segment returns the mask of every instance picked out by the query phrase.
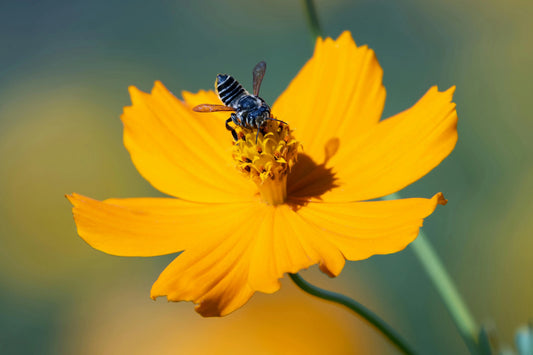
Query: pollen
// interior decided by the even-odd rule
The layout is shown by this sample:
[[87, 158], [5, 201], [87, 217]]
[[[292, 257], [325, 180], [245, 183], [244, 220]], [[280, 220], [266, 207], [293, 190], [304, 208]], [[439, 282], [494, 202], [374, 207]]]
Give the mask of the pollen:
[[286, 186], [287, 176], [295, 163], [300, 148], [300, 144], [294, 137], [290, 128], [287, 124], [272, 120], [266, 122], [264, 126], [259, 130], [259, 135], [256, 129], [243, 127], [239, 126], [235, 127], [237, 135], [240, 139], [234, 143], [233, 150], [233, 157], [236, 162], [237, 167], [242, 173], [255, 182], [258, 187], [262, 201], [268, 204], [275, 205], [284, 203], [286, 199]]

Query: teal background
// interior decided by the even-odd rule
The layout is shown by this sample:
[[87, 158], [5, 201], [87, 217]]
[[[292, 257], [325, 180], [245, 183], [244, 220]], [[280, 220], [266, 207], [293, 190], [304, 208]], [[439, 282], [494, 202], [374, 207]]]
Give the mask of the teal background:
[[[167, 304], [162, 298], [155, 303], [148, 298], [151, 284], [172, 257], [144, 258], [118, 258], [93, 250], [77, 236], [66, 193], [76, 192], [96, 198], [160, 196], [136, 171], [122, 142], [121, 108], [130, 104], [127, 87], [132, 84], [147, 92], [158, 79], [175, 93], [212, 88], [216, 72], [229, 72], [250, 88], [252, 65], [263, 59], [269, 64], [261, 95], [272, 104], [312, 53], [312, 45], [299, 1], [214, 0], [202, 1], [1, 1], [0, 6], [0, 263], [0, 352], [8, 354], [179, 353], [245, 353], [238, 335], [209, 350], [205, 348], [219, 328], [236, 323], [263, 324], [261, 332], [252, 326], [238, 330], [252, 344], [255, 353], [283, 352], [284, 344], [313, 342], [315, 337], [295, 329], [315, 326], [306, 321], [284, 324], [280, 308], [285, 302], [317, 314], [313, 322], [328, 324], [334, 315], [345, 331], [346, 345], [339, 353], [388, 354], [395, 351], [372, 329], [346, 311], [301, 294], [287, 281], [276, 295], [256, 295], [248, 305], [225, 319], [201, 319], [189, 303]], [[512, 344], [514, 330], [533, 316], [533, 198], [533, 121], [531, 117], [533, 34], [532, 1], [452, 1], [321, 0], [316, 3], [325, 33], [334, 37], [349, 29], [358, 44], [367, 44], [374, 49], [383, 68], [387, 99], [384, 118], [410, 107], [432, 84], [444, 89], [455, 84], [460, 139], [454, 151], [436, 170], [402, 192], [402, 196], [429, 197], [441, 190], [450, 201], [425, 221], [424, 229], [456, 282], [477, 321], [495, 323], [502, 343]], [[317, 284], [353, 296], [385, 318], [423, 354], [466, 354], [465, 348], [438, 296], [409, 248], [399, 253], [347, 264], [340, 277], [330, 280], [314, 268], [302, 274]], [[267, 332], [277, 327], [284, 329], [275, 340]], [[338, 341], [337, 337], [325, 332], [322, 341]]]

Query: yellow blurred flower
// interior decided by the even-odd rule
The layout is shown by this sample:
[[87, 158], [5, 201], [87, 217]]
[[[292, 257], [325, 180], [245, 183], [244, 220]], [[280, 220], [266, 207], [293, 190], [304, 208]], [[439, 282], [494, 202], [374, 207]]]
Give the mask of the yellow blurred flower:
[[223, 316], [242, 306], [256, 291], [272, 293], [280, 289], [279, 279], [287, 272], [293, 273], [318, 263], [321, 270], [331, 276], [339, 275], [346, 260], [362, 260], [372, 255], [398, 252], [414, 240], [425, 217], [446, 201], [440, 192], [430, 199], [416, 198], [387, 201], [369, 201], [395, 192], [424, 176], [451, 152], [457, 140], [455, 104], [451, 101], [454, 88], [441, 93], [433, 86], [412, 108], [380, 122], [385, 99], [381, 69], [371, 48], [356, 46], [349, 32], [345, 32], [336, 40], [318, 38], [314, 54], [272, 107], [273, 116], [290, 124], [294, 130], [269, 120], [256, 145], [254, 132], [238, 127], [241, 139], [235, 144], [223, 123], [229, 113], [196, 113], [190, 109], [199, 104], [220, 102], [213, 91], [183, 92], [184, 102], [178, 99], [157, 81], [150, 95], [130, 87], [132, 106], [123, 109], [124, 142], [138, 171], [157, 189], [176, 198], [144, 198], [96, 200], [76, 194], [69, 195], [79, 235], [94, 248], [113, 255], [130, 256], [155, 256], [183, 251], [161, 274], [151, 289], [151, 298], [165, 296], [172, 301], [194, 301], [197, 305], [196, 310], [204, 316]]

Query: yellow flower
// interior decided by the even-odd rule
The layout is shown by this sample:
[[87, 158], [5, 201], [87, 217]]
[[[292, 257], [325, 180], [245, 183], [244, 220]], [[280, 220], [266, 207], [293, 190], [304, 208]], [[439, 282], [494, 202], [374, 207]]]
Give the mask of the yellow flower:
[[385, 99], [381, 69], [372, 50], [365, 46], [357, 47], [347, 31], [337, 39], [318, 39], [314, 54], [272, 107], [273, 116], [290, 124], [290, 128], [272, 120], [262, 131], [256, 144], [253, 130], [238, 128], [239, 141], [235, 143], [223, 124], [229, 113], [195, 113], [191, 108], [199, 104], [220, 102], [213, 91], [183, 92], [184, 101], [177, 99], [158, 81], [149, 95], [131, 86], [132, 106], [123, 109], [124, 142], [138, 171], [157, 189], [175, 198], [143, 198], [96, 200], [76, 194], [69, 195], [79, 235], [94, 248], [113, 255], [130, 256], [151, 256], [182, 252], [161, 274], [151, 289], [151, 298], [165, 296], [172, 301], [194, 301], [197, 305], [196, 310], [204, 316], [223, 316], [242, 306], [256, 292], [273, 293], [280, 288], [279, 279], [287, 272], [293, 273], [318, 263], [322, 271], [331, 276], [339, 275], [346, 260], [361, 260], [376, 254], [394, 253], [404, 248], [415, 239], [425, 217], [446, 201], [440, 192], [430, 199], [414, 198], [389, 201], [366, 201], [391, 194], [419, 179], [440, 163], [452, 150], [457, 140], [455, 104], [451, 101], [454, 88], [441, 93], [434, 86], [411, 108], [380, 122]]

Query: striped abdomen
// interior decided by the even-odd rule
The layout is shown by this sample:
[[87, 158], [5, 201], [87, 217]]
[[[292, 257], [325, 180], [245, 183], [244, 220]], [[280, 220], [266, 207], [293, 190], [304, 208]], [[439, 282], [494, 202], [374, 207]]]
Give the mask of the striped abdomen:
[[237, 103], [238, 99], [244, 95], [250, 95], [232, 76], [224, 74], [218, 74], [215, 85], [217, 93], [221, 101], [227, 106], [235, 108]]

